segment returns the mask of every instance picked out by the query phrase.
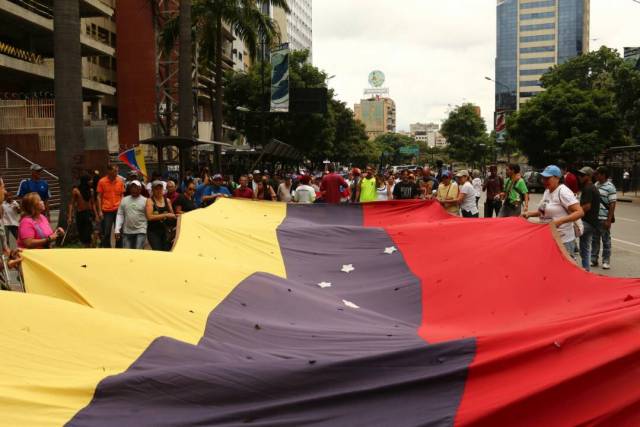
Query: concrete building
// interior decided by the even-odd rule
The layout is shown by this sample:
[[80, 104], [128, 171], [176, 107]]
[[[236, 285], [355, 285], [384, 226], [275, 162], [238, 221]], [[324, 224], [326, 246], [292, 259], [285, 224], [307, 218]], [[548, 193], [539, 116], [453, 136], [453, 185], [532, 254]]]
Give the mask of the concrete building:
[[430, 147], [441, 147], [446, 145], [446, 140], [439, 131], [441, 125], [434, 123], [417, 123], [413, 124], [410, 124], [410, 134], [417, 142], [425, 144]]
[[309, 60], [312, 60], [313, 45], [312, 44], [312, 0], [289, 0], [288, 4], [291, 12], [288, 14], [278, 7], [272, 7], [269, 1], [263, 3], [263, 11], [276, 21], [282, 34], [282, 43], [289, 43], [292, 50], [309, 50], [310, 54]]
[[370, 139], [374, 139], [379, 136], [388, 133], [393, 133], [396, 129], [396, 109], [395, 102], [389, 98], [374, 98], [361, 100], [359, 104], [355, 104], [354, 111], [355, 118], [360, 121], [365, 125], [365, 129]]
[[[0, 112], [0, 139], [8, 147], [32, 160], [50, 167], [55, 166], [54, 110], [53, 5], [52, 1], [29, 2], [13, 0], [0, 0]], [[80, 0], [81, 25], [82, 81], [83, 91], [86, 147], [88, 151], [106, 151], [108, 136], [114, 134], [106, 128], [117, 119], [116, 90], [116, 29], [114, 19], [115, 0]]]
[[572, 58], [587, 52], [589, 48], [590, 14], [590, 0], [497, 0], [497, 52], [495, 81], [496, 111], [515, 110], [530, 98], [543, 90], [540, 84], [540, 77], [552, 66], [563, 63]]

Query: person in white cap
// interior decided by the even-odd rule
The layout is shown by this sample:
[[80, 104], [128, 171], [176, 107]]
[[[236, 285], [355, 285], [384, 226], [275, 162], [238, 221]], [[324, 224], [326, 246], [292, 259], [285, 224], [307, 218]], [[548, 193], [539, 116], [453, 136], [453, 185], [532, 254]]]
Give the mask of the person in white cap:
[[479, 211], [476, 202], [476, 190], [470, 181], [470, 173], [466, 170], [461, 170], [455, 175], [459, 180], [459, 192], [457, 201], [460, 207], [462, 217], [469, 218], [479, 218]]
[[22, 180], [19, 185], [17, 197], [21, 199], [26, 195], [30, 193], [35, 192], [39, 194], [40, 198], [44, 203], [45, 208], [44, 213], [45, 217], [49, 217], [49, 200], [51, 195], [50, 192], [48, 182], [41, 178], [41, 173], [43, 169], [39, 164], [32, 164], [30, 168], [31, 174], [31, 178]]
[[117, 240], [122, 239], [122, 247], [126, 249], [143, 249], [146, 239], [147, 229], [146, 204], [147, 198], [141, 195], [142, 186], [141, 182], [137, 180], [133, 180], [128, 183], [128, 187], [129, 195], [123, 198], [119, 206], [116, 219], [115, 232], [115, 236]]

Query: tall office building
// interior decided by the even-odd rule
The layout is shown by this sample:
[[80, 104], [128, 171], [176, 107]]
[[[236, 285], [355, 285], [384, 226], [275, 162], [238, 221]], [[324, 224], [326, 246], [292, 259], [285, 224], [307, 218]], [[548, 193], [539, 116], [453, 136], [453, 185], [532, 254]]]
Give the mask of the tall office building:
[[289, 0], [288, 4], [291, 12], [287, 15], [281, 8], [275, 7], [266, 7], [266, 11], [268, 11], [271, 17], [277, 22], [282, 34], [282, 43], [289, 43], [292, 50], [302, 50], [307, 49], [310, 53], [310, 61], [312, 57], [312, 0]]
[[515, 110], [530, 98], [543, 90], [540, 84], [540, 78], [549, 68], [589, 51], [590, 0], [497, 0], [497, 47], [496, 70], [496, 111]]

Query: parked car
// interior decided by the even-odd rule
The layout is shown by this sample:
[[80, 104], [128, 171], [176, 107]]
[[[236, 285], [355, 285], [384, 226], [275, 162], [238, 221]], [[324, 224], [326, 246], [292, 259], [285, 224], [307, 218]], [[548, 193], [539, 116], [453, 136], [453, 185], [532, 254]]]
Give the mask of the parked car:
[[535, 171], [529, 171], [524, 174], [523, 177], [530, 193], [544, 192], [545, 188], [543, 183], [542, 176], [539, 172]]

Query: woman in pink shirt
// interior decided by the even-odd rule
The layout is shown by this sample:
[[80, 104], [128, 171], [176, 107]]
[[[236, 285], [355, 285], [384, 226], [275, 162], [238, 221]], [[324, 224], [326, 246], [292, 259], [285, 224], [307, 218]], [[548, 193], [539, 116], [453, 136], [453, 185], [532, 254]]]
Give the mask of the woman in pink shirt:
[[44, 211], [44, 205], [38, 193], [28, 193], [22, 200], [22, 206], [23, 216], [20, 222], [18, 232], [18, 239], [17, 243], [19, 248], [32, 249], [41, 249], [50, 248], [52, 243], [60, 236], [64, 234], [64, 229], [58, 228], [54, 233], [46, 216], [42, 215]]

